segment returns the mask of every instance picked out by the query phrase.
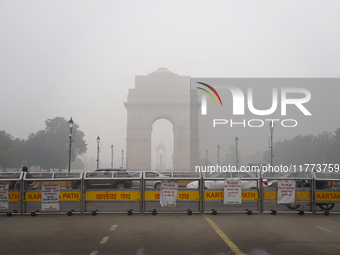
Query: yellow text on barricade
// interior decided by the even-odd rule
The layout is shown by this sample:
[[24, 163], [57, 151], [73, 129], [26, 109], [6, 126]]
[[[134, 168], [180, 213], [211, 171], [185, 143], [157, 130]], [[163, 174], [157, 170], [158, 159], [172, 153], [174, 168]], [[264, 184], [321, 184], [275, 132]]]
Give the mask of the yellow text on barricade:
[[140, 201], [140, 191], [87, 191], [85, 197], [86, 200], [98, 200], [103, 201], [107, 200], [111, 201], [116, 200], [127, 200], [132, 201], [130, 200], [136, 201]]
[[[178, 195], [177, 200], [186, 200], [195, 201], [199, 201], [199, 191], [178, 191]], [[152, 200], [160, 200], [160, 191], [145, 191], [145, 195], [144, 198], [149, 201]]]
[[[60, 192], [60, 196], [59, 197], [60, 201], [75, 201], [80, 202], [81, 200], [81, 195], [80, 191], [70, 192], [62, 192], [64, 191]], [[29, 202], [40, 201], [41, 201], [42, 197], [41, 192], [26, 192], [25, 195], [25, 200]]]
[[[224, 191], [216, 190], [211, 190], [207, 191], [208, 190], [204, 191], [204, 199], [207, 200], [222, 200], [224, 197]], [[258, 200], [258, 191], [242, 191], [242, 200], [249, 200], [257, 202]]]
[[340, 201], [340, 192], [316, 192], [316, 200], [319, 201]]

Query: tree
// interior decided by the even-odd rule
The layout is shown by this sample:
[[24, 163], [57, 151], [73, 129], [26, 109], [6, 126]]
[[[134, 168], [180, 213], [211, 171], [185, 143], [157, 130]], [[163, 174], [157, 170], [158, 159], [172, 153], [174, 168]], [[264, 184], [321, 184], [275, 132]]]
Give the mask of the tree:
[[[33, 165], [38, 165], [42, 168], [46, 169], [55, 168], [60, 170], [67, 168], [68, 164], [69, 138], [69, 132], [68, 121], [61, 117], [57, 117], [53, 119], [49, 119], [45, 121], [46, 126], [45, 130], [41, 130], [34, 134], [30, 134], [27, 141], [26, 147], [29, 151], [29, 156], [27, 160]], [[86, 142], [84, 139], [84, 133], [80, 130], [78, 125], [74, 124], [73, 130], [74, 142], [72, 143], [71, 156], [71, 162], [73, 162], [77, 156], [81, 155], [86, 152], [87, 148]]]
[[206, 165], [208, 166], [212, 166], [213, 164], [211, 160], [210, 160], [208, 156], [208, 158], [204, 157], [200, 159], [200, 165], [201, 167], [205, 167]]
[[259, 164], [263, 163], [263, 157], [264, 153], [263, 151], [259, 151], [253, 154], [243, 155], [243, 165], [254, 164]]
[[333, 138], [332, 142], [327, 151], [326, 158], [328, 163], [333, 164], [340, 164], [340, 128], [337, 128], [337, 129]]
[[14, 142], [16, 157], [16, 163], [14, 167], [19, 171], [24, 164], [25, 164], [26, 160], [26, 154], [25, 147], [26, 141], [23, 139], [16, 138], [13, 142]]
[[78, 157], [76, 157], [71, 166], [72, 169], [78, 169], [83, 170], [85, 166], [84, 162]]
[[[324, 132], [320, 134], [316, 135], [307, 135], [303, 136], [299, 135], [289, 140], [279, 141], [274, 144], [274, 165], [281, 165], [288, 166], [291, 164], [295, 165], [312, 164], [339, 164], [340, 160], [339, 156], [340, 154], [340, 130], [339, 128], [335, 131], [335, 135], [329, 132]], [[270, 162], [270, 150], [267, 150], [263, 157], [266, 162]]]
[[15, 167], [17, 162], [18, 156], [16, 145], [14, 141], [12, 136], [4, 131], [0, 131], [0, 166], [6, 171], [7, 168], [11, 168]]

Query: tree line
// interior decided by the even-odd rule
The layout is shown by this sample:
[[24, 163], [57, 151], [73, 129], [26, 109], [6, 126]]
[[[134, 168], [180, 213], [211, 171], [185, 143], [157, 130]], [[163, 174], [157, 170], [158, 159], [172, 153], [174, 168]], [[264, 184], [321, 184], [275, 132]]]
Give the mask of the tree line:
[[[287, 166], [291, 164], [295, 165], [308, 164], [340, 164], [340, 128], [336, 129], [335, 133], [328, 132], [324, 132], [320, 134], [316, 135], [311, 134], [302, 136], [303, 135], [298, 135], [291, 139], [280, 140], [275, 143], [273, 149], [274, 158], [273, 159], [274, 165], [285, 165]], [[270, 163], [270, 150], [267, 150], [264, 154], [263, 158], [266, 162]]]
[[[56, 169], [60, 170], [68, 167], [69, 135], [70, 132], [67, 119], [60, 117], [56, 117], [53, 119], [49, 119], [45, 121], [46, 128], [30, 134], [26, 140], [24, 139], [15, 138], [4, 130], [0, 131], [0, 167], [5, 171], [8, 169], [15, 169], [19, 170], [23, 165], [27, 165], [29, 167], [35, 166], [44, 169]], [[73, 132], [74, 138], [74, 142], [72, 142], [71, 157], [71, 162], [75, 161], [77, 157], [87, 152], [87, 145], [84, 139], [85, 134], [79, 129], [79, 125], [74, 122]]]
[[[282, 165], [284, 166], [310, 164], [340, 164], [340, 128], [337, 128], [335, 132], [325, 132], [315, 135], [311, 134], [307, 135], [298, 135], [291, 139], [280, 140], [274, 143], [273, 150], [274, 155], [273, 160], [274, 165]], [[250, 155], [242, 154], [242, 150], [238, 149], [239, 166], [251, 163], [271, 163], [270, 149], [264, 152], [260, 151]], [[228, 154], [220, 155], [220, 165], [229, 165], [236, 166], [236, 149], [235, 145], [229, 146]], [[213, 155], [214, 159], [203, 157], [200, 160], [200, 166], [209, 165], [213, 165], [217, 164], [217, 156]]]

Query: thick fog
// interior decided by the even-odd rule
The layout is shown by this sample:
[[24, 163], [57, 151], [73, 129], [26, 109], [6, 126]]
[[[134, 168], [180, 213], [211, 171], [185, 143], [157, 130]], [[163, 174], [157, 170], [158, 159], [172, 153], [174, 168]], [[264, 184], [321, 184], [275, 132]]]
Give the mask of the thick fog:
[[[101, 166], [109, 166], [111, 162], [111, 144], [115, 149], [115, 167], [121, 166], [122, 150], [126, 151], [126, 133], [127, 111], [124, 105], [130, 89], [135, 88], [135, 75], [148, 75], [162, 66], [179, 75], [187, 75], [193, 78], [300, 77], [339, 77], [340, 39], [339, 33], [340, 15], [340, 1], [259, 1], [26, 1], [0, 1], [0, 73], [1, 101], [0, 128], [16, 138], [26, 139], [29, 134], [45, 128], [45, 120], [57, 117], [73, 118], [85, 135], [88, 146], [87, 154], [88, 170], [95, 168], [97, 135], [101, 137]], [[166, 168], [171, 168], [173, 145], [172, 123], [158, 120], [154, 125], [152, 140], [152, 153], [161, 141], [166, 147]], [[338, 116], [334, 116], [332, 123], [323, 126], [321, 122], [307, 130], [301, 130], [300, 134], [318, 133], [322, 131], [334, 132], [339, 125]], [[257, 150], [267, 150], [269, 131]], [[255, 153], [257, 148], [244, 146], [241, 150], [245, 153]], [[153, 154], [152, 165], [156, 166], [156, 158]], [[327, 98], [319, 104], [328, 103]], [[233, 143], [234, 135], [228, 141]]]

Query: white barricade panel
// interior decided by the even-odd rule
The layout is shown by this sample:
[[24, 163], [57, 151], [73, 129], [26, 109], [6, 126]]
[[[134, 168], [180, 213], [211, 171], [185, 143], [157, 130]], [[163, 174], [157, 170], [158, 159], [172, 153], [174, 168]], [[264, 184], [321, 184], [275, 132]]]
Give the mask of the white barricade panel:
[[[200, 212], [200, 173], [190, 172], [156, 172], [148, 171], [143, 173], [144, 178], [143, 182], [144, 186], [144, 199], [143, 204], [144, 212], [152, 212], [156, 211], [162, 213], [195, 213]], [[163, 189], [159, 187], [154, 188], [154, 186], [147, 183], [158, 183], [163, 184]], [[162, 192], [166, 197], [163, 202]], [[168, 186], [164, 186], [165, 183]]]
[[316, 203], [315, 212], [326, 213], [326, 212], [331, 213], [335, 213], [333, 212], [340, 213], [340, 174], [336, 171], [331, 172], [315, 172], [315, 202]]
[[92, 172], [86, 174], [84, 182], [84, 189], [85, 195], [84, 206], [85, 212], [90, 212], [94, 215], [97, 213], [125, 213], [129, 211], [136, 213], [141, 212], [141, 173], [128, 171], [125, 169], [115, 169], [112, 168], [108, 169], [98, 169]]
[[4, 173], [0, 173], [0, 213], [5, 213], [9, 216], [13, 213], [21, 213], [21, 203], [20, 184], [22, 177], [22, 172], [6, 172]]
[[37, 213], [67, 213], [69, 215], [82, 212], [81, 203], [81, 184], [75, 191], [72, 183], [81, 183], [82, 177], [82, 173], [30, 173], [30, 177], [24, 176], [24, 207], [25, 209], [24, 213], [36, 214]]
[[212, 212], [238, 212], [242, 213], [249, 212], [249, 213], [256, 212], [260, 212], [259, 191], [259, 177], [257, 173], [235, 172], [220, 172], [216, 173], [205, 173], [203, 181], [203, 194], [204, 196], [203, 211], [207, 213]]
[[263, 174], [262, 193], [263, 195], [262, 200], [263, 198], [262, 208], [263, 212], [287, 212], [296, 213], [296, 211], [311, 212], [313, 211], [313, 192], [312, 188], [313, 184], [313, 179], [312, 172], [304, 172], [297, 171], [295, 172], [266, 172]]

